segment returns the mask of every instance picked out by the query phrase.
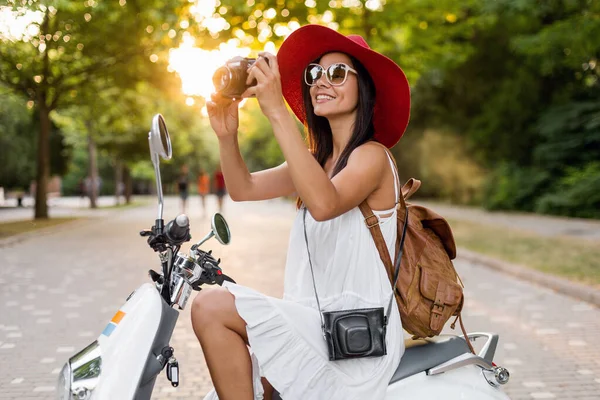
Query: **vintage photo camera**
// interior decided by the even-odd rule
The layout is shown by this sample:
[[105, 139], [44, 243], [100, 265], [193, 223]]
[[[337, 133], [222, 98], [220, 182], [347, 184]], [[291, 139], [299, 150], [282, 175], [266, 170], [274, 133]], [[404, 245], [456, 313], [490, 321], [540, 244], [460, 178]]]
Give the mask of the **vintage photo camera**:
[[[254, 80], [250, 85], [246, 85], [246, 80], [248, 76], [247, 69], [256, 62], [255, 58], [234, 57], [226, 62], [225, 65], [216, 70], [212, 78], [216, 92], [221, 94], [222, 96], [232, 98], [239, 98], [241, 95], [248, 87], [255, 86], [257, 82]], [[268, 59], [265, 59], [268, 64]]]

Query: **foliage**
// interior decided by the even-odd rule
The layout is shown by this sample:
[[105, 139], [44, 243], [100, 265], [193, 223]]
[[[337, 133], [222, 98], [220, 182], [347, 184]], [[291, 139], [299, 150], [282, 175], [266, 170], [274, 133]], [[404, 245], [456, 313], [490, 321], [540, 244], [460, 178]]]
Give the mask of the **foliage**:
[[272, 128], [266, 118], [261, 112], [256, 99], [249, 99], [250, 104], [246, 104], [243, 111], [240, 116], [240, 132], [239, 136], [240, 148], [245, 161], [250, 171], [255, 171], [264, 169], [274, 167], [284, 162], [283, 155], [276, 141], [274, 140]]
[[[328, 1], [240, 0], [202, 1], [195, 4], [173, 0], [84, 1], [53, 0], [33, 2], [11, 0], [9, 4], [16, 10], [38, 11], [41, 18], [33, 25], [40, 31], [27, 40], [0, 39], [0, 82], [24, 96], [22, 100], [5, 103], [15, 112], [0, 114], [0, 141], [33, 155], [34, 146], [24, 147], [32, 132], [14, 137], [38, 117], [31, 112], [57, 109], [49, 115], [74, 150], [67, 184], [71, 186], [85, 172], [85, 138], [91, 134], [99, 148], [101, 174], [107, 183], [112, 179], [110, 166], [121, 160], [141, 179], [151, 180], [145, 137], [151, 115], [162, 111], [172, 134], [175, 159], [162, 165], [165, 181], [174, 180], [184, 163], [194, 175], [201, 169], [212, 171], [218, 162], [216, 138], [201, 110], [205, 103], [200, 100], [193, 106], [184, 105], [178, 78], [167, 71], [167, 49], [176, 46], [187, 30], [201, 49], [213, 49], [230, 39], [255, 51], [266, 49], [274, 52], [291, 31], [307, 23], [325, 24], [345, 34], [362, 34], [373, 48], [401, 65], [411, 84], [412, 97], [411, 124], [395, 150], [402, 178], [423, 178], [422, 194], [445, 197], [457, 202], [480, 202], [487, 207], [597, 217], [598, 165], [600, 154], [600, 1], [576, 0], [533, 2], [525, 0], [334, 0]], [[253, 100], [248, 100], [241, 110], [240, 147], [250, 170], [264, 169], [284, 161], [270, 127]], [[2, 154], [22, 176], [36, 171], [7, 151]], [[36, 103], [31, 111], [22, 106], [26, 100]], [[208, 8], [202, 17], [192, 13], [200, 8]], [[2, 171], [0, 181], [5, 184], [7, 174]]]
[[564, 105], [548, 108], [533, 127], [539, 142], [533, 147], [533, 167], [521, 167], [516, 164], [502, 165], [490, 176], [486, 194], [486, 206], [495, 209], [515, 209], [582, 217], [598, 217], [598, 198], [594, 191], [599, 189], [598, 183], [600, 178], [597, 162], [600, 158], [600, 102], [594, 101], [571, 102]]
[[77, 2], [63, 0], [29, 1], [11, 0], [8, 4], [16, 16], [34, 16], [26, 31], [16, 38], [8, 34], [0, 35], [0, 83], [31, 100], [39, 114], [39, 128], [37, 162], [36, 218], [47, 218], [46, 191], [50, 165], [49, 130], [52, 111], [76, 106], [83, 117], [88, 119], [84, 124], [89, 130], [93, 110], [102, 109], [106, 103], [91, 101], [103, 96], [94, 97], [108, 89], [135, 88], [138, 82], [150, 82], [159, 88], [163, 79], [156, 79], [160, 66], [166, 67], [157, 54], [176, 44], [182, 33], [178, 26], [179, 18], [185, 16], [190, 4], [172, 0], [87, 1]]
[[565, 175], [558, 181], [553, 190], [543, 195], [537, 199], [536, 204], [535, 211], [542, 213], [550, 213], [578, 217], [600, 219], [600, 162], [593, 161], [581, 168], [570, 167], [566, 169]]
[[589, 184], [595, 170], [585, 166], [592, 160], [598, 160], [600, 151], [598, 113], [600, 43], [595, 39], [600, 33], [600, 7], [598, 2], [584, 1], [546, 2], [542, 5], [525, 1], [477, 1], [480, 6], [476, 13], [488, 23], [479, 24], [476, 33], [465, 46], [469, 53], [463, 61], [424, 71], [415, 85], [412, 130], [422, 131], [423, 127], [444, 127], [463, 137], [472, 157], [491, 171], [483, 190], [483, 204], [492, 209], [514, 209], [584, 216], [594, 216], [598, 205], [573, 198], [580, 186], [573, 184], [567, 194], [563, 178], [572, 174], [579, 175], [565, 166], [588, 172], [580, 180]]
[[484, 170], [468, 156], [464, 145], [457, 136], [451, 133], [426, 130], [419, 144], [418, 166], [421, 173], [419, 177], [423, 183], [423, 190], [418, 194], [446, 198], [455, 202], [473, 204], [478, 200], [477, 196], [481, 189], [484, 177]]
[[537, 163], [547, 169], [560, 172], [566, 166], [581, 166], [600, 159], [600, 100], [594, 101], [582, 101], [572, 102], [550, 108], [542, 114], [535, 128], [539, 133], [540, 143], [535, 147], [534, 156]]
[[21, 99], [14, 95], [2, 94], [0, 97], [0, 103], [3, 105], [0, 109], [0, 166], [0, 186], [5, 186], [8, 188], [19, 188], [23, 190], [27, 189], [31, 180], [34, 176], [35, 172], [35, 166], [30, 160], [35, 157], [32, 145], [34, 142], [34, 133], [31, 128], [32, 115]]
[[[36, 112], [28, 107], [22, 97], [13, 94], [0, 92], [0, 102], [3, 106], [0, 110], [0, 166], [0, 186], [4, 186], [9, 189], [17, 189], [29, 191], [30, 183], [35, 179], [35, 164], [31, 162], [36, 158], [36, 139], [35, 134], [39, 127], [39, 121], [35, 118]], [[50, 170], [50, 175], [63, 175], [67, 170], [72, 148], [65, 142], [63, 133], [56, 125], [52, 124], [50, 134], [50, 147], [51, 151]]]
[[535, 168], [523, 168], [514, 163], [506, 162], [502, 162], [490, 173], [486, 180], [484, 187], [484, 206], [489, 209], [496, 210], [501, 209], [534, 211], [535, 207], [535, 202], [540, 193], [549, 187], [551, 179], [549, 172]]

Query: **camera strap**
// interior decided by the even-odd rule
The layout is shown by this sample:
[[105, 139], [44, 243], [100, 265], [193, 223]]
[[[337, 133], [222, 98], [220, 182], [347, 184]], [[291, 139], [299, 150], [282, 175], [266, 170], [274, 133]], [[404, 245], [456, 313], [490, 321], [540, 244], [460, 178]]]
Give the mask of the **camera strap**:
[[[403, 251], [404, 244], [408, 222], [408, 209], [406, 206], [405, 213], [404, 224], [399, 246], [398, 254], [395, 261], [394, 271], [394, 284], [392, 290], [392, 292], [385, 316], [384, 325], [387, 325], [391, 311], [393, 302], [395, 295]], [[325, 325], [319, 300], [315, 280], [308, 242], [308, 238], [306, 228], [306, 217], [307, 209], [305, 205], [303, 205], [303, 221], [304, 235], [312, 278], [313, 287], [321, 321], [321, 327], [324, 334], [325, 334]], [[380, 234], [378, 235], [383, 241], [383, 237], [378, 222], [375, 226], [370, 228], [373, 238], [377, 243], [376, 235], [372, 233], [375, 229]], [[368, 207], [366, 200], [359, 206], [364, 206]]]

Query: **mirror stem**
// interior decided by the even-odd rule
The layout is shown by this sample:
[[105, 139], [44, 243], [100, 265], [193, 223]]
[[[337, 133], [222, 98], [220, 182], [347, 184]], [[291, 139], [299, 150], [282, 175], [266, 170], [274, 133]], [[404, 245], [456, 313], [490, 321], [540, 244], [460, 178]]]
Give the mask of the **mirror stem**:
[[196, 248], [197, 248], [205, 242], [214, 236], [214, 231], [210, 230], [212, 231], [206, 235], [203, 239], [196, 244]]
[[158, 209], [158, 214], [157, 219], [162, 221], [163, 217], [163, 209], [164, 205], [162, 185], [159, 164], [159, 155], [155, 153], [152, 156], [152, 161], [154, 166], [156, 181], [159, 206]]

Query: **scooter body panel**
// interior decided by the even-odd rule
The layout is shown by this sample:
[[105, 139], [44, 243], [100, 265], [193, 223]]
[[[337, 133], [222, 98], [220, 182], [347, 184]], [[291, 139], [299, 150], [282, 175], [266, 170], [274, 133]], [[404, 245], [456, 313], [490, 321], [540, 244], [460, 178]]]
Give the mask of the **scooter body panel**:
[[154, 285], [147, 283], [138, 288], [120, 309], [97, 340], [101, 348], [102, 360], [102, 374], [92, 397], [93, 400], [114, 399], [117, 393], [119, 399], [133, 399], [136, 391], [157, 332], [159, 328], [162, 314], [161, 297]]
[[429, 376], [424, 372], [414, 375], [392, 384], [388, 388], [385, 400], [413, 399], [430, 400], [510, 400], [508, 396], [498, 388], [491, 386], [486, 380], [480, 367], [474, 366], [466, 366], [461, 368], [436, 375]]

